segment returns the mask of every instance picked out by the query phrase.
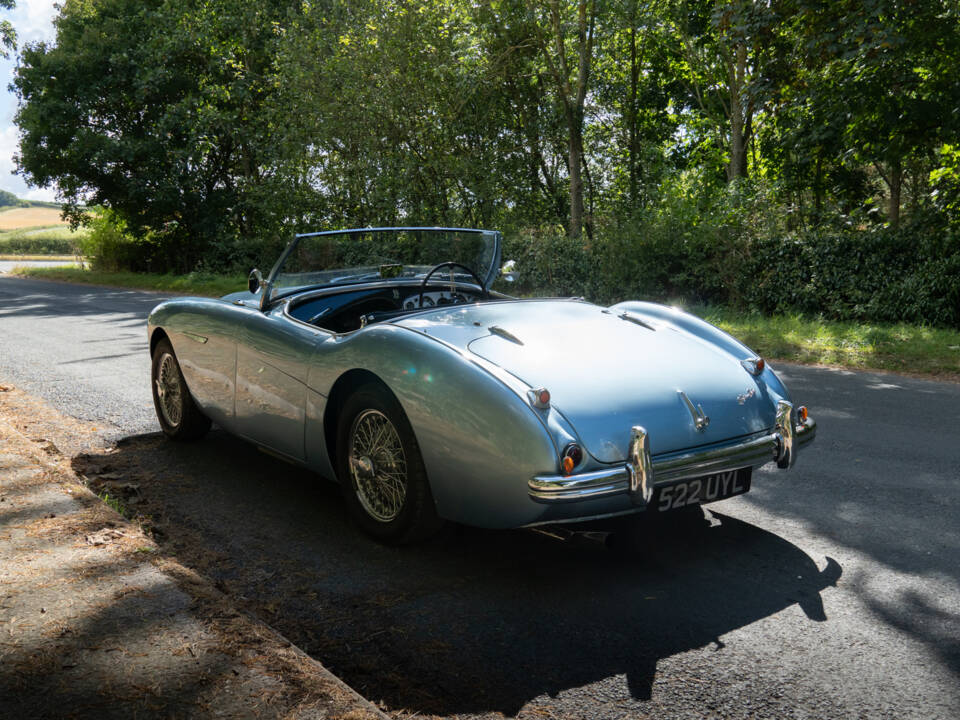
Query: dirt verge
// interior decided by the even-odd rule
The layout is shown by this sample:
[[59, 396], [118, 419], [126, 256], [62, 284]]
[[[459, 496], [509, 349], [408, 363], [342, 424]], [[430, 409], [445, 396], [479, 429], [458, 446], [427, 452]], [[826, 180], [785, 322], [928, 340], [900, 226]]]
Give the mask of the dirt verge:
[[163, 551], [141, 524], [121, 517], [120, 490], [101, 484], [100, 499], [72, 469], [71, 456], [83, 450], [108, 459], [115, 450], [98, 444], [96, 429], [64, 416], [12, 387], [0, 385], [0, 716], [9, 717], [285, 717], [366, 718], [383, 717], [379, 711], [271, 627], [238, 608], [205, 577]]

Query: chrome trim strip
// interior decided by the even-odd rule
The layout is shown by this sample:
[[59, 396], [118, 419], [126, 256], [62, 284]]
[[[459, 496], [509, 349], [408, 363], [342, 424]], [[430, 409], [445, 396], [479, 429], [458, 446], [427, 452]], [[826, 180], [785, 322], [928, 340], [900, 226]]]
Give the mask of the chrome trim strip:
[[181, 333], [186, 337], [199, 343], [203, 344], [207, 343], [208, 339], [207, 337], [193, 333], [185, 331]]
[[631, 431], [631, 439], [629, 449], [629, 459], [627, 464], [629, 493], [634, 504], [644, 506], [649, 502], [652, 496], [654, 471], [650, 451], [648, 434], [642, 426], [634, 426]]
[[643, 319], [637, 316], [625, 311], [616, 316], [621, 319], [656, 332], [656, 328]]
[[[779, 430], [766, 435], [723, 447], [706, 450], [696, 450], [662, 459], [649, 458], [649, 439], [642, 427], [636, 426], [631, 433], [630, 460], [624, 464], [605, 469], [568, 476], [556, 475], [537, 475], [528, 482], [530, 498], [537, 502], [544, 503], [575, 502], [625, 493], [629, 495], [636, 505], [645, 506], [652, 496], [654, 487], [689, 478], [748, 467], [760, 467], [772, 461], [780, 462], [784, 454], [785, 437]], [[791, 448], [790, 455], [795, 460], [796, 450], [812, 441], [816, 434], [816, 422], [810, 417], [801, 425], [791, 424], [793, 432], [788, 439]], [[649, 466], [644, 458], [645, 442]]]
[[692, 402], [683, 390], [678, 389], [677, 392], [682, 399], [691, 415], [694, 421], [695, 427], [698, 431], [703, 431], [709, 426], [710, 418], [704, 413], [702, 405], [698, 404], [695, 408]]
[[489, 332], [493, 335], [498, 336], [509, 341], [522, 346], [524, 344], [518, 337], [501, 327], [495, 325], [488, 328]]

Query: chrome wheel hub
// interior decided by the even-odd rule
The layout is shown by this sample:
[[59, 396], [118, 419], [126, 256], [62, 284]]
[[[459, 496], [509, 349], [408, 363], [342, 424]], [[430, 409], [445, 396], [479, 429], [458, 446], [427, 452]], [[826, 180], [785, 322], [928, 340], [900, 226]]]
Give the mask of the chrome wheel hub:
[[164, 420], [172, 427], [178, 427], [182, 419], [182, 396], [183, 388], [179, 372], [174, 357], [168, 353], [164, 353], [161, 358], [155, 383], [158, 401]]
[[357, 497], [365, 511], [377, 521], [390, 522], [399, 516], [405, 501], [407, 485], [407, 473], [405, 457], [401, 441], [394, 425], [383, 413], [371, 409], [360, 413], [353, 422], [349, 438], [349, 465], [351, 478]]
[[355, 472], [357, 476], [365, 480], [372, 480], [376, 475], [376, 471], [372, 459], [367, 456], [362, 456], [358, 458], [351, 458], [352, 464]]

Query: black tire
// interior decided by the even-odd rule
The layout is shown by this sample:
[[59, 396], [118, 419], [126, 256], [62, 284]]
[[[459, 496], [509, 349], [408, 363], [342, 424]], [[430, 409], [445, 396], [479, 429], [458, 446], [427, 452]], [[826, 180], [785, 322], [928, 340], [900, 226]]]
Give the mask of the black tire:
[[435, 534], [444, 524], [437, 514], [419, 448], [409, 422], [398, 401], [384, 386], [370, 382], [358, 388], [345, 402], [340, 415], [337, 433], [337, 472], [344, 498], [350, 514], [363, 531], [379, 541], [389, 544], [405, 544], [425, 539]]
[[163, 432], [171, 438], [179, 440], [195, 440], [205, 435], [211, 427], [211, 422], [200, 410], [195, 403], [187, 386], [172, 346], [167, 338], [163, 338], [157, 343], [152, 356], [151, 387], [156, 413]]

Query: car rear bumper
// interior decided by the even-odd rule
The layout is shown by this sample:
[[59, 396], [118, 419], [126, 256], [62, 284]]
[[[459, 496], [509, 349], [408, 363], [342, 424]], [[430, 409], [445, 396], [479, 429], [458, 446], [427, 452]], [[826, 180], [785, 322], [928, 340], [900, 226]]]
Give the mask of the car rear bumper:
[[537, 475], [529, 481], [529, 495], [535, 502], [548, 504], [575, 502], [626, 494], [635, 506], [644, 508], [651, 498], [655, 487], [685, 479], [749, 467], [758, 467], [773, 461], [781, 468], [793, 467], [799, 449], [811, 442], [816, 434], [816, 423], [812, 418], [800, 419], [794, 406], [786, 401], [779, 401], [774, 432], [728, 445], [653, 458], [649, 452], [649, 439], [645, 430], [637, 425], [632, 430], [629, 460], [624, 464], [601, 470], [572, 475]]

